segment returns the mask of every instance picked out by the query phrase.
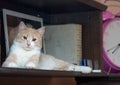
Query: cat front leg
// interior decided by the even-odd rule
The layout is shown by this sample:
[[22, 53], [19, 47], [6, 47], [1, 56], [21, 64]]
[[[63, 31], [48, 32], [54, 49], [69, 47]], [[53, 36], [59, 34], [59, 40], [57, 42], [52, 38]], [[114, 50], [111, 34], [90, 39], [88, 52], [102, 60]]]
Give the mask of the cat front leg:
[[26, 68], [31, 68], [29, 69], [36, 68], [36, 64], [33, 62], [29, 62], [26, 64]]
[[16, 63], [12, 62], [11, 62], [6, 66], [8, 67], [17, 68], [18, 66]]
[[34, 56], [30, 57], [25, 65], [26, 68], [36, 68], [38, 64], [39, 60], [39, 56]]
[[12, 62], [4, 62], [2, 65], [2, 67], [6, 67], [17, 68], [18, 66], [16, 63]]
[[14, 55], [10, 55], [12, 56], [8, 56], [6, 60], [5, 61], [4, 63], [3, 61], [2, 67], [8, 67], [15, 68], [19, 67], [16, 62], [16, 56]]

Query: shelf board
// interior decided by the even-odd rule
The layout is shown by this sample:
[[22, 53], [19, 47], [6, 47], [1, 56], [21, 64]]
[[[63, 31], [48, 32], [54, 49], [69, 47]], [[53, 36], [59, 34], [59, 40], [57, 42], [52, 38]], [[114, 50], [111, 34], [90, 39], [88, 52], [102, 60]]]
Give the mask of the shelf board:
[[44, 12], [45, 13], [54, 13], [52, 14], [57, 13], [66, 13], [73, 12], [88, 11], [99, 10], [103, 11], [108, 7], [104, 5], [93, 0], [63, 0], [65, 1], [61, 0], [9, 0], [11, 1], [18, 4], [18, 5], [22, 5], [21, 4], [25, 6], [28, 6], [39, 10], [40, 11]]
[[29, 77], [27, 76], [32, 77], [43, 77], [41, 76], [48, 77], [52, 77], [56, 76], [63, 77], [71, 77], [80, 76], [81, 74], [81, 72], [66, 71], [62, 71], [48, 70], [44, 70], [32, 69], [28, 69], [14, 68], [0, 68], [0, 76], [24, 76]]
[[120, 74], [110, 74], [108, 75], [104, 73], [92, 73], [90, 74], [83, 74], [79, 77], [76, 77], [76, 80], [79, 82], [83, 82], [83, 81], [85, 82], [94, 81], [92, 82], [97, 81], [95, 82], [99, 81], [97, 82], [102, 81], [120, 81]]
[[102, 79], [106, 80], [104, 79], [113, 80], [120, 80], [120, 74], [110, 74], [108, 75], [104, 73], [96, 73], [82, 74], [81, 72], [67, 71], [62, 71], [48, 70], [44, 70], [32, 69], [28, 69], [14, 68], [0, 68], [0, 77], [75, 77], [80, 78], [87, 79], [91, 80], [89, 79], [98, 78]]
[[116, 78], [120, 78], [120, 74], [119, 73], [117, 74], [112, 74], [100, 73], [92, 73], [90, 74], [82, 74], [81, 77], [103, 77]]
[[44, 77], [42, 76], [47, 77], [54, 77], [54, 76], [58, 77], [56, 76], [61, 77], [97, 77], [106, 76], [106, 74], [102, 73], [96, 73], [82, 74], [81, 72], [69, 71], [60, 71], [50, 70], [46, 70], [32, 69], [28, 69], [14, 68], [2, 68], [1, 66], [0, 71], [0, 76], [24, 76], [29, 77], [27, 76], [31, 77], [29, 76], [34, 77]]

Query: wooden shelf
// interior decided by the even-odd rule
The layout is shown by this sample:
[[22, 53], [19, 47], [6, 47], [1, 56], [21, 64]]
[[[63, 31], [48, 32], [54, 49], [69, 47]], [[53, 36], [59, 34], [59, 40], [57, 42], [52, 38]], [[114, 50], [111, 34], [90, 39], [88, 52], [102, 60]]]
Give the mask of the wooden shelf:
[[[82, 29], [83, 27], [82, 33], [83, 31], [82, 38], [82, 54], [85, 59], [92, 59], [93, 61], [93, 65], [95, 65], [94, 62], [96, 60], [98, 61], [99, 67], [97, 67], [101, 69], [103, 68], [102, 51], [102, 11], [103, 11], [108, 7], [93, 0], [1, 0], [0, 3], [0, 9], [4, 8], [9, 9], [36, 16], [39, 15], [41, 16], [39, 17], [43, 17], [44, 23], [46, 25], [60, 24], [73, 23], [81, 24], [83, 25]], [[120, 81], [120, 74], [112, 74], [108, 75], [104, 73], [97, 73], [83, 74], [79, 72], [67, 71], [61, 71], [45, 70], [25, 69], [8, 68], [4, 68], [0, 67], [0, 77], [44, 77], [75, 77], [77, 85], [82, 85], [80, 84], [89, 85], [109, 85], [107, 84], [114, 85], [119, 85]], [[4, 56], [5, 47], [4, 45], [0, 45], [2, 46], [2, 53], [3, 55], [1, 56], [0, 57], [1, 58], [0, 63], [2, 63], [6, 57]], [[87, 83], [89, 82], [90, 84]]]
[[[34, 10], [35, 9], [42, 12], [49, 14], [49, 13], [53, 14], [60, 13], [65, 13], [78, 12], [87, 11], [85, 12], [90, 11], [98, 10], [103, 11], [107, 8], [105, 5], [104, 5], [97, 2], [93, 0], [9, 0], [11, 1], [7, 0], [7, 2], [11, 3], [17, 6], [21, 6], [30, 8]], [[15, 9], [14, 7], [13, 9]]]
[[111, 79], [119, 79], [120, 81], [120, 74], [112, 74], [100, 73], [93, 73], [89, 74], [82, 74], [81, 77], [87, 78], [88, 77], [92, 78], [99, 77], [97, 78], [101, 77], [105, 77]]
[[[101, 31], [102, 23], [101, 12], [105, 10], [107, 7], [93, 0], [53, 0], [1, 0], [0, 3], [0, 9], [5, 8], [9, 9], [14, 10], [25, 13], [35, 15], [35, 16], [41, 13], [41, 17], [43, 17], [45, 25], [46, 24], [58, 24], [65, 23], [63, 24], [69, 23], [73, 23], [82, 24], [83, 26], [83, 48], [83, 55], [84, 57], [89, 59], [94, 56], [95, 58], [93, 59], [101, 60], [101, 55], [102, 57], [101, 51], [102, 47], [102, 33], [102, 29]], [[33, 77], [48, 76], [61, 76], [84, 77], [98, 77], [105, 76], [107, 75], [102, 73], [98, 74], [93, 73], [89, 74], [81, 74], [80, 72], [62, 71], [52, 71], [42, 70], [24, 69], [20, 69], [4, 68], [0, 68], [0, 76], [29, 76]], [[6, 56], [2, 56], [1, 60], [1, 64], [4, 61], [5, 57]], [[99, 68], [102, 68], [102, 64], [101, 66], [100, 64]], [[99, 61], [100, 63], [101, 64], [101, 61]], [[2, 49], [3, 51], [3, 48]]]
[[46, 70], [32, 69], [28, 69], [14, 68], [0, 68], [0, 76], [22, 76], [29, 77], [27, 76], [32, 77], [43, 77], [41, 76], [54, 77], [54, 76], [57, 77], [55, 76], [62, 77], [104, 77], [107, 75], [103, 73], [96, 73], [82, 74], [81, 72], [69, 71], [60, 71], [50, 70]]
[[[109, 82], [106, 84], [105, 85], [109, 85], [109, 83], [113, 83], [113, 82], [115, 83], [116, 82], [116, 83], [120, 83], [120, 74], [111, 74], [111, 75], [107, 75], [108, 74], [100, 73], [99, 75], [98, 73], [88, 74], [88, 75], [81, 75], [81, 77], [76, 77], [77, 85], [81, 85], [81, 81], [82, 83], [87, 84], [89, 82], [90, 83], [91, 82], [91, 83], [93, 82], [96, 83], [95, 85], [97, 84], [97, 85], [104, 85], [104, 83]], [[112, 84], [112, 85], [116, 85], [116, 84]], [[90, 85], [93, 85], [93, 84], [90, 84]], [[103, 82], [105, 82], [103, 83]], [[102, 84], [101, 83], [102, 83]], [[119, 85], [119, 84], [118, 85]]]
[[93, 78], [97, 78], [95, 79], [99, 78], [100, 80], [103, 79], [104, 80], [106, 79], [109, 80], [107, 79], [112, 80], [120, 80], [120, 74], [112, 74], [108, 75], [104, 73], [97, 73], [83, 74], [81, 72], [67, 71], [61, 71], [47, 70], [43, 70], [31, 69], [27, 69], [13, 68], [0, 68], [0, 77], [4, 76], [5, 77], [75, 77], [84, 79], [88, 80], [92, 80]]
[[48, 77], [55, 77], [53, 76], [66, 77], [64, 76], [68, 77], [72, 77], [79, 76], [81, 75], [81, 72], [66, 71], [62, 71], [48, 70], [43, 70], [31, 69], [27, 69], [13, 68], [0, 68], [0, 76], [17, 76], [32, 77], [43, 77], [41, 76]]

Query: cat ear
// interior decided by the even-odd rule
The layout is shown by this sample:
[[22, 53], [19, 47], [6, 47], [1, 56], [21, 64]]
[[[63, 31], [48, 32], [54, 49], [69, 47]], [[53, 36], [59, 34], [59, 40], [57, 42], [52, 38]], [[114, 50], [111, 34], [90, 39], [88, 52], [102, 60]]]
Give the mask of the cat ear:
[[25, 29], [26, 27], [26, 26], [22, 20], [19, 24], [19, 31]]
[[41, 38], [43, 36], [45, 31], [45, 27], [42, 27], [38, 29], [38, 33], [39, 31]]

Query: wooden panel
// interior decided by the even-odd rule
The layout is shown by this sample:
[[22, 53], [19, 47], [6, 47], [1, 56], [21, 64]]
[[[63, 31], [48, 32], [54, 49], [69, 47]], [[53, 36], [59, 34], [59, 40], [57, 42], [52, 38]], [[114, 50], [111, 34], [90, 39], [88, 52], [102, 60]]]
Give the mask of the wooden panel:
[[3, 85], [51, 85], [51, 78], [47, 77], [49, 78], [45, 77], [37, 78], [33, 78], [29, 77], [31, 78], [25, 78], [24, 76], [22, 77], [0, 77], [0, 84]]
[[0, 65], [1, 63], [1, 19], [0, 21]]
[[76, 85], [76, 83], [74, 77], [53, 77], [51, 83], [51, 85]]
[[22, 77], [20, 76], [31, 77], [35, 77], [50, 76], [51, 77], [55, 76], [58, 77], [56, 76], [61, 77], [70, 77], [79, 76], [82, 74], [80, 72], [70, 71], [62, 71], [48, 70], [44, 70], [30, 69], [22, 69], [18, 68], [20, 69], [16, 68], [0, 68], [0, 76], [8, 76], [9, 78], [9, 76], [13, 77], [14, 75], [14, 77], [18, 76]]
[[41, 9], [39, 10], [42, 11], [46, 13], [55, 13], [53, 14], [57, 13], [60, 13], [73, 12], [85, 11], [96, 10], [105, 10], [106, 8], [104, 5], [100, 4], [93, 0], [56, 0], [58, 1], [54, 0], [11, 0], [11, 1], [16, 3], [19, 4], [24, 4], [28, 6], [31, 6], [37, 9], [37, 8]]
[[[93, 11], [95, 12], [91, 12], [90, 14], [89, 29], [90, 29], [89, 32], [89, 36], [90, 36], [88, 40], [89, 40], [89, 48], [88, 49], [90, 50], [90, 54], [86, 55], [89, 56], [90, 56], [93, 61], [94, 68], [96, 69], [101, 68], [102, 70], [102, 60], [103, 62], [102, 57], [102, 16], [101, 12], [97, 11]], [[97, 65], [98, 63], [98, 67]]]
[[79, 13], [75, 12], [77, 13], [67, 13], [55, 14], [51, 14], [44, 17], [44, 23], [49, 25], [50, 24], [54, 24], [52, 25], [57, 24], [66, 24], [73, 23], [80, 24], [84, 24], [86, 26], [88, 24], [89, 12], [77, 12]]
[[78, 77], [76, 78], [77, 84], [78, 85], [84, 84], [85, 85], [119, 85], [120, 83], [120, 76], [116, 76], [118, 75], [110, 77], [108, 76], [94, 76], [84, 77], [86, 76], [82, 77]]
[[89, 85], [120, 85], [120, 82], [116, 82], [115, 80], [115, 82], [111, 81], [105, 81], [99, 82], [101, 81], [95, 82], [96, 81], [87, 83], [85, 84]]
[[[31, 15], [38, 16], [39, 14], [39, 9], [38, 8], [34, 8], [30, 6], [22, 4], [18, 4], [8, 0], [0, 0], [0, 7], [1, 13], [3, 8], [15, 11], [25, 13]], [[42, 13], [43, 12], [40, 12], [40, 16]]]
[[29, 77], [30, 78], [20, 77], [0, 77], [0, 84], [3, 85], [76, 85], [76, 83], [73, 77], [68, 77], [70, 78], [66, 77], [41, 77], [37, 78], [39, 77], [35, 78]]

